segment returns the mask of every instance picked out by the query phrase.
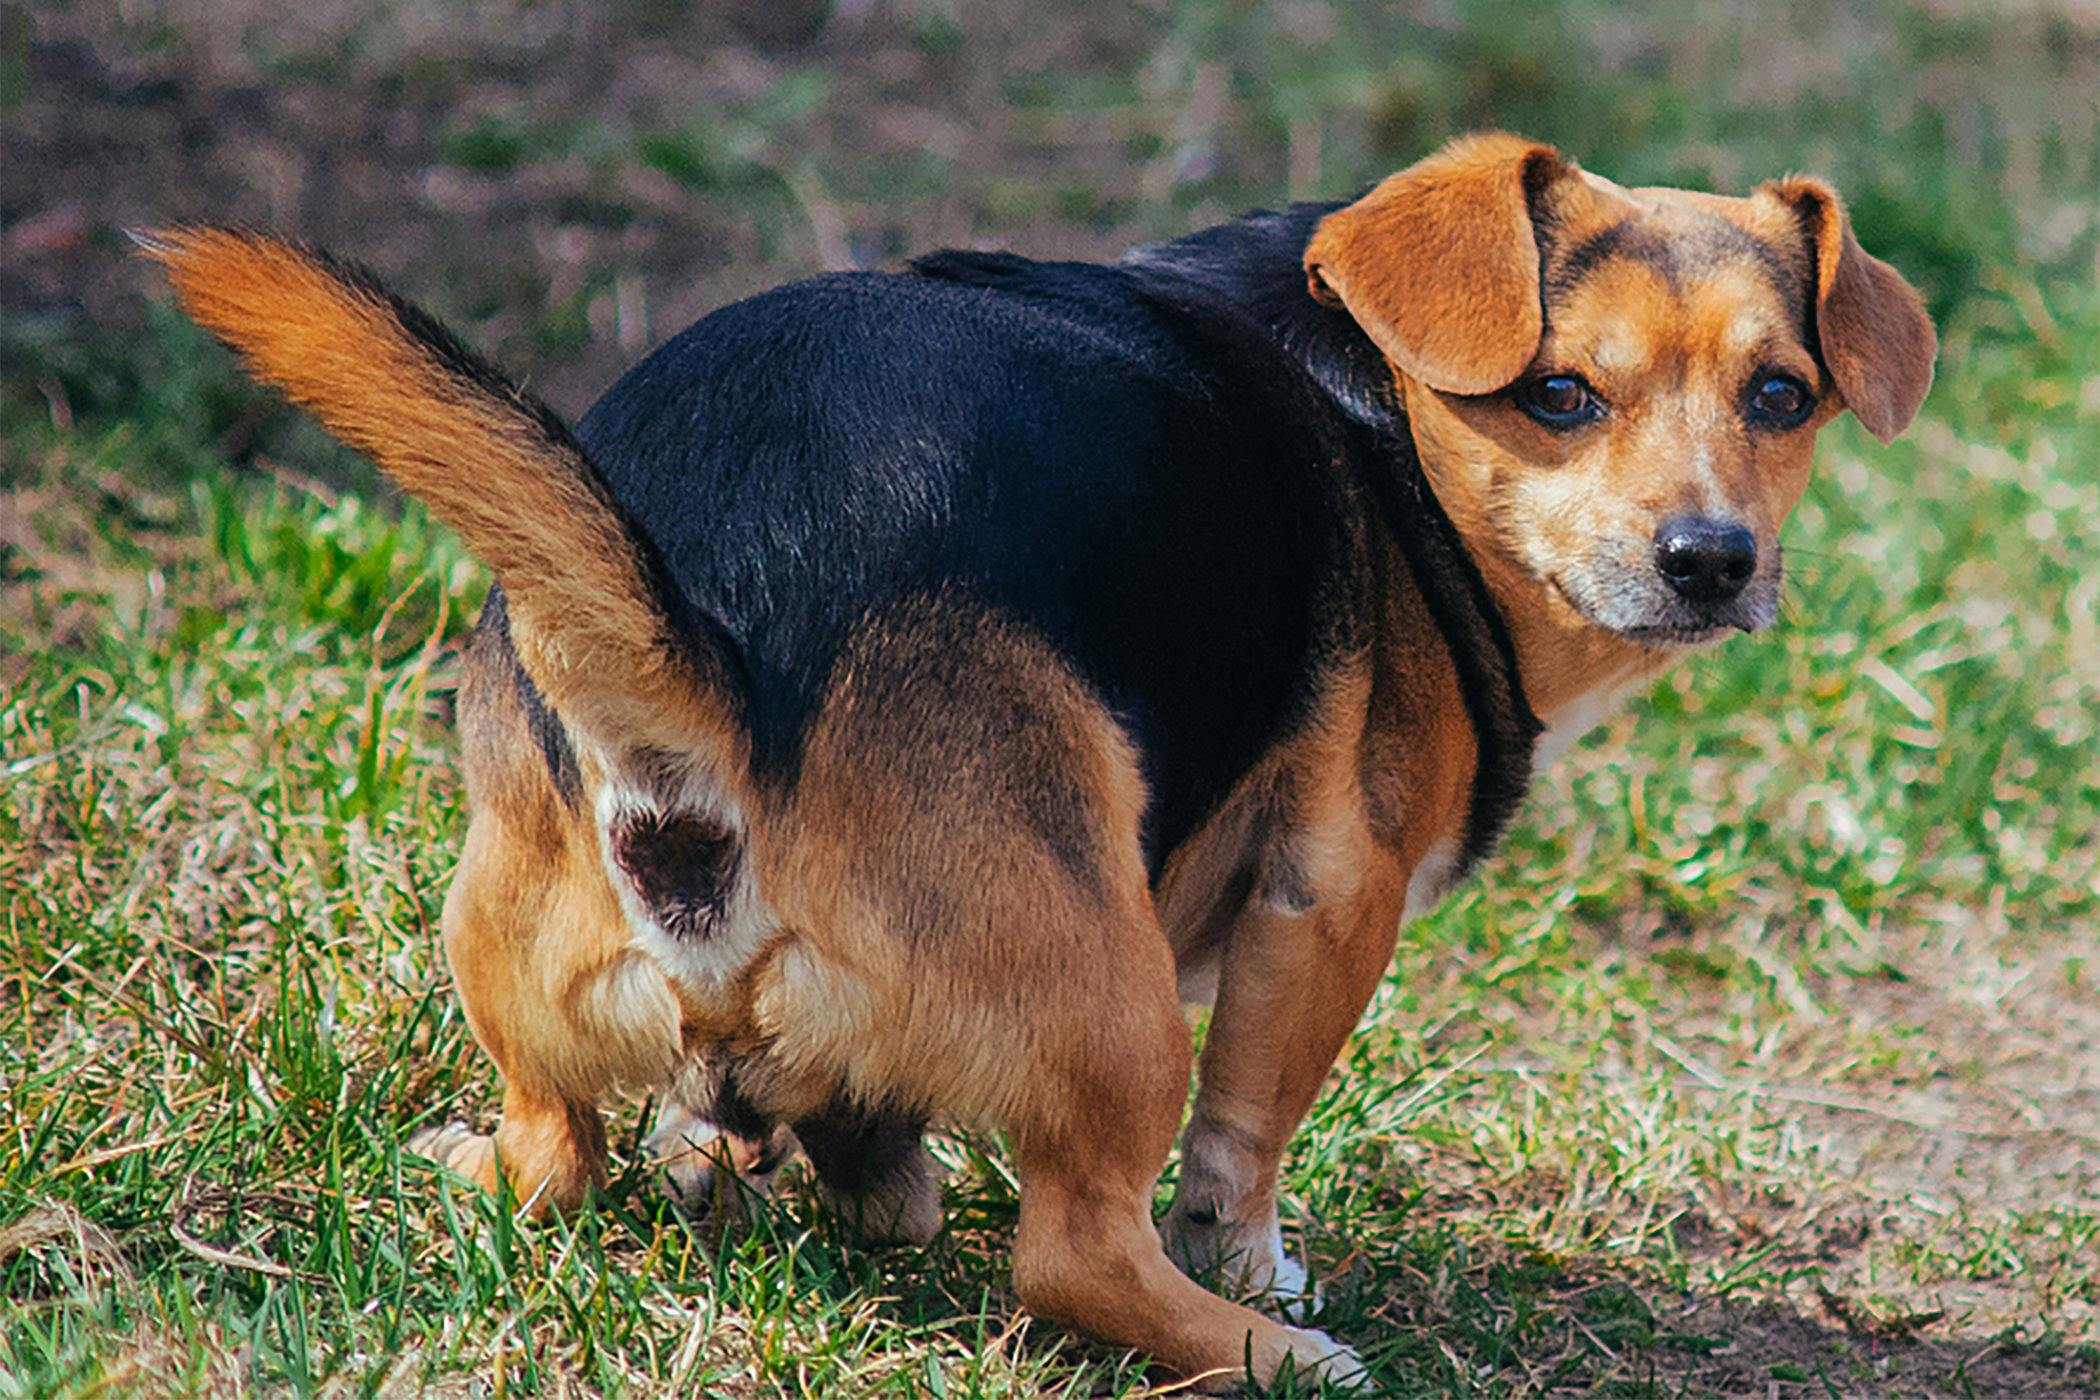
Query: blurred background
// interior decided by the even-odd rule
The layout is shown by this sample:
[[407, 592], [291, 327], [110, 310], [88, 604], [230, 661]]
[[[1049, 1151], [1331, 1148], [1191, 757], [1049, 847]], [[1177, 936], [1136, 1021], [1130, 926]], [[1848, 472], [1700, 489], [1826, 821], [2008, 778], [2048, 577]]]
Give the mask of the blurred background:
[[1040, 255], [1099, 256], [1280, 201], [1347, 195], [1460, 131], [1496, 125], [1548, 140], [1621, 183], [1680, 183], [1732, 193], [1793, 169], [1830, 175], [1849, 196], [1865, 243], [1926, 287], [1942, 316], [2027, 276], [2095, 274], [2100, 11], [2091, 0], [1810, 0], [1689, 7], [1662, 4], [1171, 0], [1111, 6], [1050, 0], [608, 0], [311, 0], [39, 0], [0, 11], [0, 293], [13, 381], [48, 382], [88, 411], [135, 347], [154, 282], [125, 257], [121, 228], [190, 218], [294, 230], [375, 266], [574, 414], [641, 352], [719, 302], [825, 267], [885, 266], [938, 246], [998, 245]]
[[2093, 0], [1776, 0], [1772, 3], [928, 0], [0, 0], [0, 1393], [1138, 1395], [1138, 1365], [1015, 1317], [1004, 1269], [1015, 1195], [996, 1142], [943, 1135], [951, 1228], [926, 1255], [866, 1252], [792, 1181], [751, 1242], [712, 1242], [644, 1190], [642, 1103], [613, 1115], [618, 1191], [581, 1219], [534, 1231], [430, 1178], [400, 1146], [420, 1124], [490, 1118], [498, 1091], [459, 1017], [435, 929], [464, 819], [449, 712], [459, 650], [487, 581], [451, 540], [176, 316], [122, 230], [191, 219], [295, 232], [370, 265], [570, 416], [658, 342], [719, 303], [828, 267], [887, 267], [944, 244], [1094, 258], [1290, 199], [1346, 196], [1464, 130], [1497, 125], [1550, 141], [1609, 177], [1737, 192], [1792, 170], [1834, 179], [1865, 245], [1924, 289], [1943, 335], [1938, 384], [1913, 430], [1887, 448], [1840, 419], [1787, 533], [1786, 618], [1679, 667], [1539, 782], [1501, 857], [1399, 940], [1393, 971], [1285, 1167], [1284, 1226], [1327, 1286], [1317, 1320], [1361, 1348], [1391, 1394], [2100, 1395], [2100, 397], [2100, 4]]

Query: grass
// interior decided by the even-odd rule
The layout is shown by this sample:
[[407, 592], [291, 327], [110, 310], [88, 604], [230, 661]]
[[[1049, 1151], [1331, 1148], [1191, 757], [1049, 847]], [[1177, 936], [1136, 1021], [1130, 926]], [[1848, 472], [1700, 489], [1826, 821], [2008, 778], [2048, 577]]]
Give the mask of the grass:
[[[1356, 1343], [1393, 1394], [2084, 1394], [2100, 1387], [2100, 966], [2100, 364], [2091, 36], [2069, 12], [1795, 6], [1783, 37], [1751, 11], [1689, 21], [1574, 2], [1510, 17], [1477, 3], [1437, 20], [1375, 7], [1173, 5], [1110, 19], [913, 5], [807, 57], [759, 57], [728, 42], [694, 70], [705, 102], [534, 104], [534, 86], [473, 83], [475, 45], [515, 59], [502, 36], [408, 43], [382, 5], [266, 53], [228, 5], [194, 34], [143, 5], [95, 42], [193, 78], [233, 52], [272, 82], [430, 111], [418, 179], [524, 192], [489, 222], [486, 268], [439, 249], [382, 265], [554, 390], [634, 357], [634, 302], [663, 322], [685, 276], [714, 297], [835, 262], [976, 239], [1097, 252], [1287, 195], [1346, 190], [1456, 128], [1493, 121], [1552, 137], [1616, 177], [1741, 186], [1807, 164], [1839, 179], [1869, 245], [1922, 282], [1943, 322], [1941, 381], [1914, 431], [1887, 449], [1840, 425], [1787, 537], [1792, 582], [1784, 624], [1682, 666], [1541, 781], [1499, 860], [1401, 940], [1392, 972], [1287, 1164], [1285, 1215], [1326, 1284], [1318, 1321]], [[865, 1251], [798, 1180], [747, 1236], [714, 1241], [657, 1198], [637, 1161], [646, 1104], [617, 1111], [618, 1187], [577, 1219], [529, 1228], [401, 1153], [417, 1125], [490, 1113], [494, 1082], [459, 1017], [433, 928], [464, 820], [448, 714], [458, 651], [486, 582], [454, 542], [282, 408], [244, 388], [217, 350], [141, 292], [111, 237], [89, 243], [96, 283], [135, 288], [86, 321], [54, 293], [0, 333], [0, 888], [0, 1391], [1004, 1396], [1141, 1394], [1139, 1365], [1018, 1315], [1004, 1276], [1015, 1194], [996, 1141], [946, 1138], [950, 1228], [926, 1253]], [[735, 254], [662, 262], [641, 234], [690, 217]], [[0, 86], [24, 124], [65, 95], [31, 62]], [[586, 259], [505, 241], [510, 227], [577, 231]]]

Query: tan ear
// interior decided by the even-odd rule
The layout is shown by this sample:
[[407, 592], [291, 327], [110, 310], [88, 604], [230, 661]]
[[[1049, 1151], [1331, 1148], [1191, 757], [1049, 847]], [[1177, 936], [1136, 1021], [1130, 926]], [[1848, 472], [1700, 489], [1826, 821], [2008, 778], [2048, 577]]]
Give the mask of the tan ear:
[[1386, 180], [1360, 199], [1321, 220], [1304, 253], [1312, 295], [1343, 306], [1397, 367], [1432, 388], [1460, 394], [1490, 393], [1512, 382], [1534, 358], [1543, 331], [1539, 251], [1532, 220], [1532, 207], [1547, 186], [1577, 170], [1553, 148], [1508, 134], [1494, 133], [1462, 138]]
[[1758, 192], [1780, 200], [1794, 211], [1814, 254], [1816, 282], [1815, 326], [1820, 355], [1845, 403], [1865, 427], [1884, 443], [1899, 435], [1913, 419], [1932, 382], [1938, 338], [1920, 296], [1893, 267], [1865, 253], [1856, 240], [1838, 194], [1821, 180], [1799, 176], [1760, 185]]

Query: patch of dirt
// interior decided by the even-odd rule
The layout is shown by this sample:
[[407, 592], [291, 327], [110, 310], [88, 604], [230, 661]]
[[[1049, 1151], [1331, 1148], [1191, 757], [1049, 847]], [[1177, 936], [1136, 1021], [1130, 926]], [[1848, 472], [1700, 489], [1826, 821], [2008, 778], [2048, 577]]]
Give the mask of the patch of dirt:
[[1851, 1316], [1817, 1318], [1773, 1304], [1733, 1304], [1686, 1298], [1677, 1309], [1658, 1309], [1657, 1329], [1678, 1339], [1659, 1346], [1659, 1356], [1674, 1356], [1681, 1363], [1666, 1368], [1673, 1384], [1691, 1393], [1720, 1395], [1926, 1397], [1967, 1394], [2062, 1398], [2090, 1397], [2100, 1385], [2100, 1368], [2091, 1356], [2013, 1338], [1980, 1334], [1940, 1335], [1922, 1331], [1880, 1330]]
[[[181, 222], [243, 223], [292, 232], [383, 270], [389, 282], [453, 322], [566, 414], [577, 414], [646, 349], [720, 303], [825, 267], [884, 264], [940, 246], [989, 240], [1044, 255], [1109, 256], [1147, 233], [1102, 211], [1136, 200], [1152, 167], [1123, 153], [1127, 132], [1078, 124], [1047, 145], [1040, 118], [1003, 101], [997, 75], [1084, 64], [1103, 27], [1003, 0], [971, 9], [970, 45], [1000, 54], [997, 67], [964, 61], [962, 39], [869, 0], [582, 6], [322, 4], [288, 27], [283, 7], [250, 0], [205, 4], [59, 0], [7, 11], [5, 39], [24, 95], [0, 120], [0, 309], [61, 336], [133, 330], [160, 282], [130, 254], [123, 231]], [[1093, 217], [1042, 219], [1012, 192], [1087, 185]]]

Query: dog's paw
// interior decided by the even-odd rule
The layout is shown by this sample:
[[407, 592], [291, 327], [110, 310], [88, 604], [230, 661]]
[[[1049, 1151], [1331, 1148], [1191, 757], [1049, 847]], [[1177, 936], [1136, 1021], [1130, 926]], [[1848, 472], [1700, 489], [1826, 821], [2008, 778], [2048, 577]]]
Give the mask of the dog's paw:
[[770, 1196], [781, 1170], [795, 1154], [793, 1134], [779, 1127], [763, 1142], [728, 1133], [674, 1105], [666, 1105], [645, 1147], [658, 1171], [665, 1193], [696, 1216], [704, 1216], [717, 1225], [730, 1226], [744, 1219], [750, 1198]]
[[495, 1192], [498, 1186], [494, 1141], [490, 1136], [473, 1132], [462, 1122], [456, 1121], [421, 1130], [408, 1139], [406, 1150], [470, 1180], [485, 1190]]
[[1353, 1348], [1316, 1329], [1304, 1328], [1288, 1328], [1290, 1357], [1297, 1376], [1303, 1379], [1317, 1379], [1332, 1389], [1355, 1390], [1367, 1387], [1371, 1381], [1370, 1374]]
[[1260, 1222], [1235, 1222], [1177, 1201], [1162, 1223], [1161, 1234], [1168, 1256], [1190, 1277], [1204, 1280], [1215, 1278], [1228, 1293], [1252, 1297], [1265, 1304], [1281, 1305], [1305, 1298], [1309, 1275], [1303, 1262], [1289, 1254], [1275, 1214]]

